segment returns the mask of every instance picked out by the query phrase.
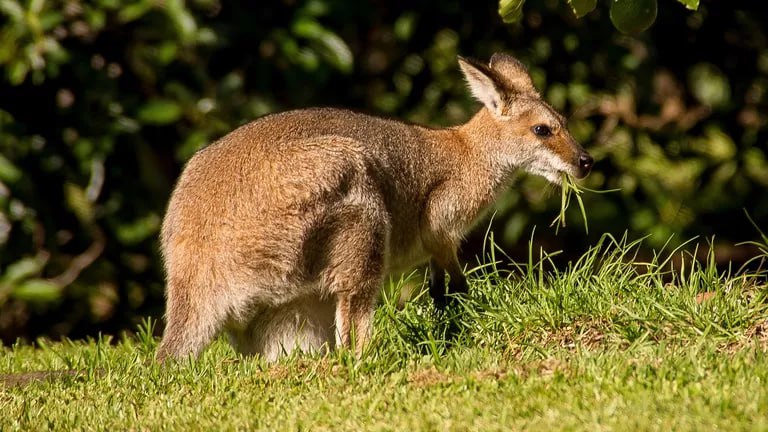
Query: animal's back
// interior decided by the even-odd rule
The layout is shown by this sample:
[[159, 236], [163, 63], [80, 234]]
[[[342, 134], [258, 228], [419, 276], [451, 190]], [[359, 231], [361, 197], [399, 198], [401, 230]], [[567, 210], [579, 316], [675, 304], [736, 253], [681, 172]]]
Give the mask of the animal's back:
[[269, 115], [239, 128], [194, 155], [187, 164], [170, 201], [162, 232], [163, 250], [169, 265], [173, 265], [173, 257], [187, 254], [174, 253], [181, 247], [202, 256], [195, 263], [209, 262], [211, 266], [232, 265], [234, 271], [256, 267], [259, 259], [244, 263], [237, 260], [253, 259], [254, 249], [271, 251], [270, 265], [296, 271], [302, 242], [312, 228], [328, 216], [329, 209], [345, 199], [352, 199], [362, 185], [379, 194], [389, 216], [401, 219], [389, 222], [405, 226], [396, 232], [404, 239], [413, 239], [418, 228], [418, 203], [423, 197], [409, 195], [409, 191], [426, 191], [424, 171], [435, 168], [420, 166], [412, 155], [420, 138], [418, 129], [410, 125], [344, 110], [330, 109], [310, 109]]

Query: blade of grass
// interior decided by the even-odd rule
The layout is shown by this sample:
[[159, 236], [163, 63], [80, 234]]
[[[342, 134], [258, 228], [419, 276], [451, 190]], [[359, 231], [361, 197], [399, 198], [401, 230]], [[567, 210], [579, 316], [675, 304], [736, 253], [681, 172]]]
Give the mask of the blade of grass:
[[572, 197], [575, 197], [577, 203], [583, 219], [586, 233], [588, 233], [588, 220], [584, 204], [582, 199], [581, 194], [586, 191], [599, 194], [619, 191], [621, 189], [595, 190], [578, 185], [575, 180], [570, 174], [562, 173], [561, 192], [561, 206], [559, 214], [552, 222], [549, 227], [554, 226], [557, 234], [560, 227], [566, 227], [565, 213], [570, 205]]

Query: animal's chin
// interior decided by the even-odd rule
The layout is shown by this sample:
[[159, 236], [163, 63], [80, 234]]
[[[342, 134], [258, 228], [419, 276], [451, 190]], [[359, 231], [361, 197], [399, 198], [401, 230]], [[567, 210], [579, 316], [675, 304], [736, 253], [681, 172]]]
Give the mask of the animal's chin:
[[563, 169], [552, 169], [543, 174], [542, 174], [547, 180], [556, 185], [562, 185], [563, 175], [566, 174], [571, 176], [577, 179], [582, 179], [587, 176], [576, 169], [561, 170]]
[[562, 185], [562, 176], [563, 172], [561, 171], [549, 171], [543, 174], [543, 176], [551, 183], [559, 186]]
[[580, 178], [578, 171], [572, 166], [552, 157], [550, 163], [535, 163], [524, 168], [529, 172], [529, 173], [543, 177], [551, 183], [555, 185], [561, 186], [563, 174], [568, 174]]
[[540, 176], [544, 178], [551, 183], [557, 185], [562, 185], [562, 171], [552, 167], [532, 166], [528, 166], [524, 169], [529, 173], [535, 175]]

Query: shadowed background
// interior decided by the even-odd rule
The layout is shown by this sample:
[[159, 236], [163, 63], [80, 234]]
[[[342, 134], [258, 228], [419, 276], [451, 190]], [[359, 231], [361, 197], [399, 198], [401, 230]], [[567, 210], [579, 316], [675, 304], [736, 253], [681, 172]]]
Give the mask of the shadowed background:
[[[550, 251], [563, 250], [559, 264], [579, 255], [603, 233], [644, 237], [645, 254], [668, 243], [668, 249], [698, 235], [703, 245], [714, 244], [718, 264], [739, 266], [757, 253], [749, 247], [736, 245], [759, 235], [743, 210], [764, 230], [768, 225], [768, 117], [768, 69], [767, 12], [760, 2], [704, 1], [695, 13], [674, 2], [661, 2], [655, 26], [639, 36], [623, 36], [612, 25], [603, 6], [578, 21], [562, 0], [528, 0], [521, 24], [503, 25], [495, 1], [412, 1], [294, 0], [251, 2], [188, 1], [34, 1], [0, 0], [0, 337], [6, 344], [20, 337], [78, 337], [132, 330], [144, 315], [162, 316], [163, 286], [157, 236], [169, 193], [184, 163], [196, 150], [245, 122], [270, 112], [312, 106], [341, 106], [436, 126], [462, 123], [479, 108], [466, 91], [455, 61], [458, 54], [487, 60], [496, 51], [507, 51], [526, 63], [547, 101], [570, 118], [570, 131], [596, 158], [596, 168], [584, 184], [597, 189], [621, 188], [618, 193], [584, 195], [590, 229], [587, 235], [577, 210], [568, 211], [568, 226], [557, 233], [548, 225], [559, 211], [559, 191], [537, 178], [522, 175], [498, 203], [493, 224], [494, 239], [514, 258], [525, 258], [532, 227], [536, 226], [535, 242]], [[471, 264], [480, 251], [487, 218], [469, 238], [462, 255]]]

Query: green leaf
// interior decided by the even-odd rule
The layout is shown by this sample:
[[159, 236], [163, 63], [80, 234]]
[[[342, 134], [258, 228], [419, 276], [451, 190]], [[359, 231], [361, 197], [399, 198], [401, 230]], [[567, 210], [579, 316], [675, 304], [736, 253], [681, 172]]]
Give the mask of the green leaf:
[[187, 8], [182, 0], [166, 0], [165, 4], [166, 10], [183, 42], [188, 42], [192, 41], [197, 29], [197, 24], [194, 18]]
[[37, 15], [42, 11], [45, 4], [45, 0], [31, 0], [28, 5], [28, 9], [32, 14]]
[[[315, 20], [310, 18], [301, 18], [294, 23], [292, 30], [294, 34], [310, 41], [312, 47], [320, 56], [337, 69], [345, 73], [351, 72], [353, 65], [353, 56], [349, 47], [345, 41], [333, 32], [328, 30]], [[310, 52], [300, 52], [296, 54], [302, 61], [307, 68], [312, 69], [312, 65], [317, 61]]]
[[128, 223], [118, 226], [116, 233], [121, 244], [126, 245], [135, 245], [156, 234], [160, 228], [161, 220], [159, 216], [153, 212], [143, 217]]
[[697, 10], [699, 5], [699, 0], [678, 0], [680, 3], [684, 5], [687, 9], [692, 10]]
[[596, 6], [597, 0], [567, 0], [577, 18], [580, 18], [586, 15], [590, 12], [594, 10]]
[[86, 225], [91, 223], [93, 220], [95, 212], [92, 204], [85, 192], [81, 187], [68, 181], [64, 186], [64, 190], [65, 200], [68, 206], [79, 220]]
[[522, 8], [525, 0], [500, 0], [499, 5], [499, 13], [504, 23], [514, 23], [519, 21], [522, 17]]
[[13, 184], [17, 182], [22, 176], [22, 172], [9, 160], [4, 156], [0, 153], [0, 181]]
[[147, 103], [138, 110], [138, 120], [144, 124], [157, 125], [163, 125], [175, 122], [181, 117], [182, 110], [177, 103], [173, 101], [160, 99], [156, 99]]
[[32, 302], [50, 302], [58, 299], [61, 294], [61, 290], [59, 286], [49, 281], [41, 279], [30, 279], [22, 283], [14, 288], [11, 294], [14, 297], [21, 300]]
[[406, 41], [410, 39], [414, 32], [415, 31], [417, 18], [416, 14], [412, 12], [408, 12], [403, 14], [395, 21], [394, 26], [394, 33], [396, 37], [400, 40]]
[[0, 0], [0, 13], [9, 17], [13, 20], [17, 22], [23, 21], [24, 17], [24, 11], [19, 2], [15, 0]]
[[139, 2], [126, 5], [121, 8], [118, 14], [118, 21], [122, 23], [127, 23], [139, 19], [151, 10], [153, 6], [151, 1], [139, 1]]
[[721, 108], [727, 106], [731, 99], [731, 90], [728, 78], [715, 65], [708, 63], [700, 63], [693, 66], [690, 70], [688, 76], [689, 85], [691, 92], [702, 104], [716, 108]]
[[292, 28], [293, 33], [299, 36], [309, 39], [317, 39], [323, 36], [326, 31], [316, 20], [309, 18], [302, 18], [295, 21]]
[[192, 131], [183, 142], [176, 150], [176, 156], [178, 160], [186, 161], [198, 150], [211, 141], [207, 134], [201, 131]]
[[36, 257], [27, 257], [14, 262], [7, 267], [4, 274], [2, 276], [2, 282], [9, 284], [13, 284], [21, 280], [28, 278], [42, 270], [44, 265], [44, 261]]
[[615, 27], [623, 33], [628, 34], [636, 34], [644, 31], [652, 25], [656, 18], [658, 10], [657, 0], [612, 0], [609, 16]]
[[57, 11], [47, 11], [46, 13], [42, 14], [40, 18], [40, 22], [41, 28], [45, 31], [49, 31], [61, 23], [64, 19], [63, 15]]
[[29, 66], [24, 62], [20, 60], [17, 60], [10, 65], [7, 72], [9, 81], [13, 85], [18, 85], [22, 83], [25, 79], [29, 70]]
[[723, 162], [731, 161], [736, 156], [737, 150], [736, 144], [730, 136], [717, 126], [711, 125], [706, 128], [704, 137], [698, 138], [693, 140], [695, 146], [694, 149], [697, 153], [704, 155], [709, 159], [714, 161]]
[[158, 45], [156, 52], [156, 57], [164, 66], [170, 63], [177, 57], [178, 49], [178, 44], [174, 41], [168, 40]]
[[316, 41], [319, 45], [316, 49], [322, 57], [340, 71], [344, 73], [348, 73], [352, 71], [353, 65], [353, 56], [351, 51], [345, 41], [332, 32], [327, 32], [324, 36]]
[[329, 5], [325, 1], [317, 0], [308, 0], [297, 14], [303, 16], [307, 16], [318, 17], [327, 15], [330, 11]]
[[99, 31], [105, 27], [107, 18], [104, 10], [90, 9], [86, 9], [84, 15], [86, 21], [91, 27], [92, 31]]

